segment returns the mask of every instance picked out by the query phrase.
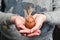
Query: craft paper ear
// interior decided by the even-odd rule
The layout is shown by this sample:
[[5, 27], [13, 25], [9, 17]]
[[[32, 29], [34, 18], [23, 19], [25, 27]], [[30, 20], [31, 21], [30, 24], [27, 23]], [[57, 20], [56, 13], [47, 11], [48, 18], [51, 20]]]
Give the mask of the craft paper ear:
[[28, 11], [28, 7], [27, 9], [26, 4], [25, 7], [26, 13], [29, 15], [31, 15], [32, 11], [32, 3], [30, 3], [30, 9]]

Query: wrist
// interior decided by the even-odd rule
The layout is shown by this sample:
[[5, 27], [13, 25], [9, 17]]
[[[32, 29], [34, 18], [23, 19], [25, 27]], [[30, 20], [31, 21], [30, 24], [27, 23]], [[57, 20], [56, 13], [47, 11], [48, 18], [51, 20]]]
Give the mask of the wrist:
[[43, 14], [42, 13], [43, 21], [46, 21], [46, 16]]
[[46, 21], [46, 16], [43, 14], [38, 14], [39, 17], [42, 17], [40, 18], [44, 21], [42, 22]]
[[15, 21], [18, 16], [11, 16], [11, 23], [15, 23]]

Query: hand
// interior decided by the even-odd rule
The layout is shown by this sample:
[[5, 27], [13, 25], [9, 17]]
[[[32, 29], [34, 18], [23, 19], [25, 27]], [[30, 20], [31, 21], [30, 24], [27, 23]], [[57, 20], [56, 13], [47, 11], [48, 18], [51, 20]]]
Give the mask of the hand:
[[46, 16], [42, 14], [37, 14], [33, 15], [33, 17], [35, 20], [36, 25], [31, 29], [31, 32], [35, 32], [34, 31], [41, 28], [43, 23], [46, 19]]
[[[23, 17], [19, 16], [12, 16], [11, 18], [11, 22], [14, 23], [19, 30], [19, 31], [21, 34], [26, 33], [30, 33], [30, 30], [28, 29], [24, 26], [25, 22], [25, 19]], [[28, 30], [28, 31], [27, 32], [27, 30]]]
[[[28, 34], [29, 37], [31, 37], [35, 35], [35, 36], [40, 35], [41, 32], [41, 30], [39, 30], [41, 28], [43, 23], [46, 19], [46, 16], [42, 14], [36, 14], [34, 15], [33, 16], [33, 17], [35, 20], [36, 25], [31, 29], [31, 34]], [[36, 32], [36, 30], [38, 30], [40, 31], [40, 33]]]
[[42, 33], [41, 32], [40, 30], [36, 30], [35, 32], [25, 35], [28, 37], [33, 37], [38, 36]]

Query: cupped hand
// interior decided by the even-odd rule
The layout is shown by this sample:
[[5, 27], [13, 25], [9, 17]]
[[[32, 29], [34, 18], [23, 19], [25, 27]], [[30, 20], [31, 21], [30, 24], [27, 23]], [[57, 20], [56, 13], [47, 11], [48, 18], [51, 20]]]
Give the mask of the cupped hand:
[[23, 34], [27, 33], [30, 33], [30, 30], [25, 27], [25, 19], [23, 17], [19, 16], [12, 16], [11, 18], [11, 22], [13, 22], [16, 26], [16, 27], [21, 34], [25, 33]]
[[46, 19], [46, 16], [43, 14], [36, 14], [34, 15], [33, 16], [34, 20], [35, 18], [35, 24], [36, 22], [35, 26], [31, 29], [31, 32], [35, 32], [33, 31], [37, 30], [41, 28], [43, 23]]
[[26, 36], [30, 37], [37, 36], [41, 34], [41, 32], [40, 28], [41, 28], [44, 21], [46, 20], [46, 16], [42, 14], [36, 14], [34, 15], [33, 16], [34, 20], [35, 18], [35, 23], [36, 23], [34, 27], [30, 30], [32, 32]]

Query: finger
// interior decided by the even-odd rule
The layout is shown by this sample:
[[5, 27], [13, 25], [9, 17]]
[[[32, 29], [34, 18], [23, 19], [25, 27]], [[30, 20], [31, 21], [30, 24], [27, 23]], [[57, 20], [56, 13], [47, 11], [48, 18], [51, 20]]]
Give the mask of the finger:
[[23, 25], [19, 25], [18, 28], [19, 29], [25, 29], [27, 28]]
[[37, 32], [32, 33], [27, 35], [28, 37], [39, 36], [41, 34], [41, 30], [39, 33]]
[[38, 33], [31, 33], [33, 34], [29, 34], [28, 37], [32, 37], [37, 36], [40, 34]]
[[21, 30], [18, 32], [23, 33], [31, 33], [30, 30], [26, 29], [27, 30]]
[[39, 30], [34, 31], [36, 32], [26, 35], [29, 37], [37, 36], [41, 34], [41, 31]]
[[34, 31], [37, 33], [38, 33], [42, 32], [39, 30]]
[[20, 28], [24, 30], [28, 30], [26, 31], [31, 30], [27, 28], [23, 25], [20, 25]]

